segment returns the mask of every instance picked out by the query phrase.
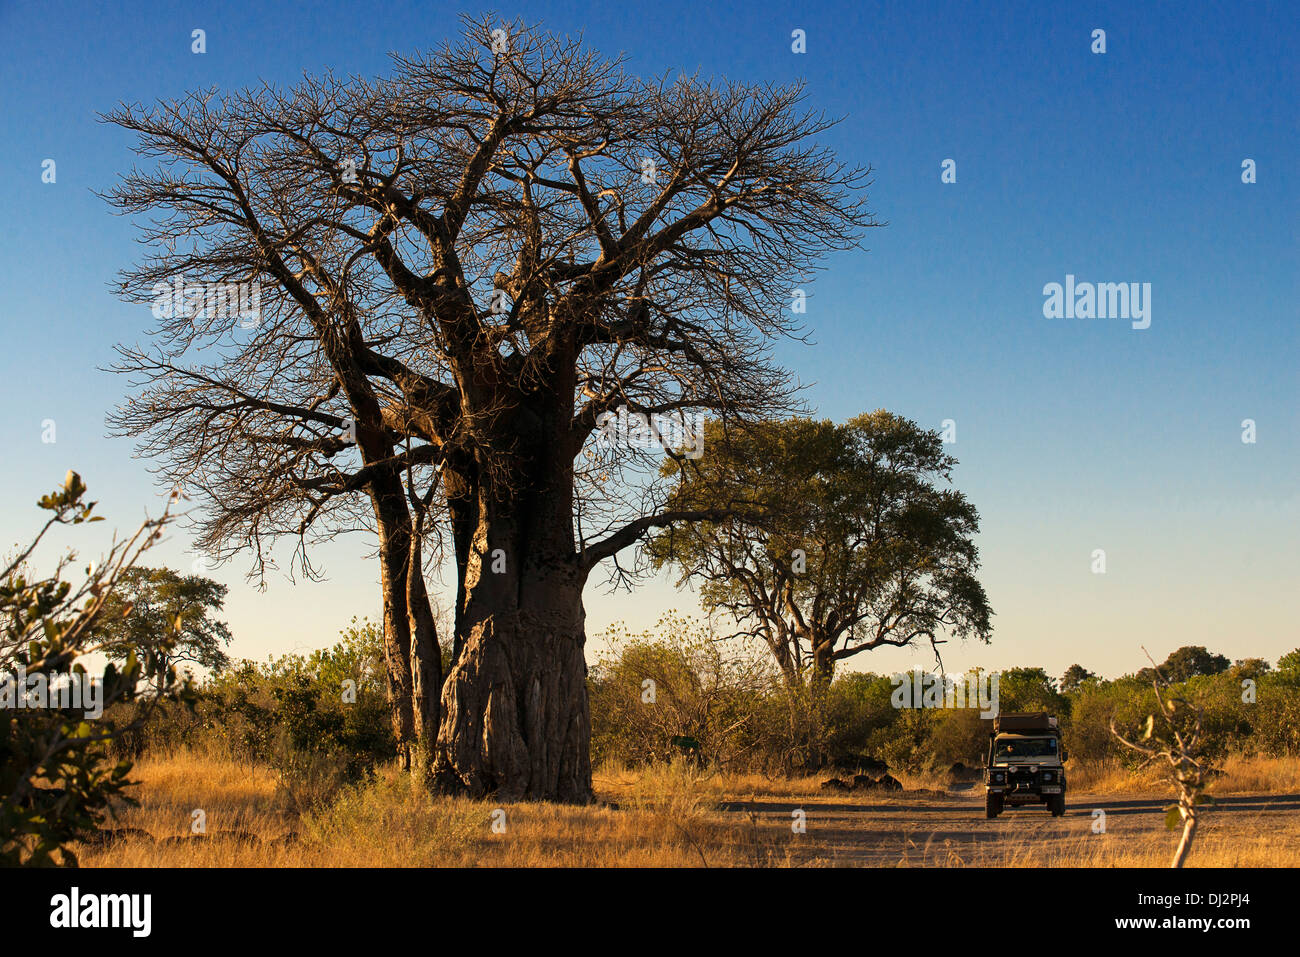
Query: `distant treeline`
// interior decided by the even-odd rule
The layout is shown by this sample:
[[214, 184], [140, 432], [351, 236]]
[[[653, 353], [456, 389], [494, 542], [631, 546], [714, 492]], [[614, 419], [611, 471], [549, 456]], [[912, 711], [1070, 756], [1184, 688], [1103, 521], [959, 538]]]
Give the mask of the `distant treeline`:
[[[846, 671], [824, 688], [813, 681], [795, 685], [750, 645], [719, 640], [700, 622], [670, 613], [653, 629], [635, 635], [616, 627], [595, 639], [605, 649], [590, 670], [593, 761], [633, 766], [676, 759], [728, 770], [791, 774], [808, 773], [872, 758], [896, 769], [920, 772], [981, 763], [987, 740], [978, 708], [897, 708], [893, 701], [898, 681], [889, 675]], [[194, 709], [173, 708], [144, 735], [123, 744], [135, 753], [179, 745], [216, 746], [238, 759], [270, 763], [280, 769], [289, 803], [302, 806], [326, 798], [346, 782], [363, 779], [395, 753], [384, 690], [379, 625], [355, 621], [335, 648], [259, 663], [243, 661], [200, 684]], [[1208, 754], [1300, 755], [1300, 649], [1272, 664], [1260, 659], [1231, 660], [1198, 647], [1179, 648], [1159, 667], [1180, 692], [1203, 709]], [[1108, 681], [1076, 664], [1058, 679], [1034, 666], [998, 672], [998, 703], [1000, 711], [1048, 711], [1060, 718], [1072, 758], [1107, 763], [1133, 760], [1109, 733], [1112, 720], [1121, 731], [1137, 730], [1156, 707], [1149, 669]]]
[[[631, 764], [662, 759], [682, 750], [698, 761], [739, 770], [799, 773], [871, 758], [908, 771], [944, 770], [956, 763], [980, 764], [988, 741], [977, 708], [897, 708], [892, 700], [899, 682], [889, 675], [849, 672], [837, 675], [827, 688], [779, 680], [764, 660], [720, 642], [698, 623], [669, 614], [654, 631], [631, 635], [617, 628], [606, 635], [611, 649], [591, 672], [594, 758]], [[1231, 661], [1200, 647], [1183, 647], [1160, 665], [1161, 674], [1192, 702], [1201, 707], [1208, 754], [1300, 755], [1300, 649], [1284, 656], [1275, 667], [1260, 658]], [[1139, 728], [1156, 709], [1151, 668], [1108, 681], [1075, 664], [1057, 679], [1038, 667], [1014, 668], [998, 673], [998, 708], [1003, 712], [1045, 710], [1060, 718], [1071, 758], [1107, 763], [1133, 760], [1109, 732], [1112, 720], [1122, 733]]]

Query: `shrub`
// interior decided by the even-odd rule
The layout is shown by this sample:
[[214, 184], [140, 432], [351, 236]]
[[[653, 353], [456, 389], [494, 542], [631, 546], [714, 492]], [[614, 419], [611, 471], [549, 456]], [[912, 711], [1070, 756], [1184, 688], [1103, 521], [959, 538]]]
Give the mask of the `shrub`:
[[[115, 799], [128, 801], [130, 761], [114, 760], [110, 747], [126, 733], [140, 728], [165, 696], [183, 696], [184, 688], [176, 686], [174, 670], [163, 664], [175, 635], [149, 635], [122, 647], [124, 663], [106, 666], [96, 688], [89, 686], [90, 676], [81, 659], [105, 649], [92, 637], [118, 581], [160, 535], [168, 516], [146, 521], [132, 537], [115, 543], [103, 560], [88, 567], [83, 581], [75, 585], [63, 577], [75, 556], [67, 554], [46, 577], [34, 575], [27, 564], [45, 535], [54, 525], [74, 526], [98, 520], [79, 474], [69, 471], [62, 488], [42, 498], [38, 505], [52, 514], [33, 540], [0, 569], [0, 865], [75, 865], [78, 861], [68, 845], [86, 839], [100, 826]], [[156, 682], [156, 695], [137, 698], [137, 684]]]
[[260, 664], [245, 660], [209, 679], [199, 688], [193, 714], [172, 709], [139, 746], [157, 751], [185, 746], [219, 751], [239, 760], [268, 763], [279, 772], [282, 797], [289, 808], [299, 812], [328, 801], [342, 786], [371, 778], [377, 765], [396, 754], [382, 673], [382, 629], [377, 623], [354, 619], [335, 646], [303, 655], [291, 654]]
[[657, 632], [630, 633], [621, 625], [612, 626], [603, 636], [609, 648], [589, 673], [592, 720], [592, 752], [595, 763], [610, 760], [628, 765], [667, 760], [683, 753], [703, 764], [735, 767], [751, 747], [764, 695], [773, 678], [766, 661], [719, 640], [700, 622], [670, 612], [658, 621]]

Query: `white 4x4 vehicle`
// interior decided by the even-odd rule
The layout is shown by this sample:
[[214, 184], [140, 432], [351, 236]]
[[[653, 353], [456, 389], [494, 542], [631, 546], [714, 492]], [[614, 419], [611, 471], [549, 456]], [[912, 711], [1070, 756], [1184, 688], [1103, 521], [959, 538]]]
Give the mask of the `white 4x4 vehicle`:
[[995, 818], [1008, 806], [1045, 803], [1053, 816], [1062, 816], [1065, 811], [1066, 778], [1064, 767], [1066, 756], [1057, 719], [1043, 712], [998, 715], [993, 721], [984, 776], [986, 788], [986, 817]]

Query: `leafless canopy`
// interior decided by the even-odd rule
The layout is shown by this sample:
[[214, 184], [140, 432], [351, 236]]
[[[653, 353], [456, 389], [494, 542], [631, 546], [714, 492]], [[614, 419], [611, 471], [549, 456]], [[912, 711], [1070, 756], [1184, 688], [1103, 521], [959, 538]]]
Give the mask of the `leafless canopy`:
[[200, 544], [215, 552], [250, 547], [262, 572], [270, 540], [286, 534], [299, 542], [374, 523], [362, 497], [380, 475], [399, 476], [413, 502], [472, 498], [476, 487], [510, 488], [523, 461], [565, 461], [576, 488], [577, 554], [588, 569], [662, 519], [609, 475], [639, 453], [589, 443], [600, 414], [624, 406], [637, 411], [705, 410], [722, 418], [783, 414], [793, 405], [791, 381], [769, 356], [773, 338], [793, 334], [789, 297], [827, 251], [851, 247], [871, 220], [860, 194], [870, 170], [843, 166], [813, 141], [832, 121], [801, 110], [802, 89], [710, 84], [693, 77], [644, 82], [571, 39], [485, 19], [467, 22], [463, 40], [428, 53], [395, 57], [392, 75], [377, 79], [310, 77], [291, 90], [208, 91], [152, 106], [123, 105], [105, 118], [139, 135], [138, 153], [153, 163], [131, 170], [105, 198], [141, 221], [147, 256], [122, 276], [122, 296], [153, 304], [180, 284], [259, 284], [259, 309], [241, 318], [211, 296], [163, 314], [147, 346], [122, 347], [119, 368], [135, 377], [133, 394], [111, 420], [117, 432], [136, 436], [166, 482], [206, 499]]

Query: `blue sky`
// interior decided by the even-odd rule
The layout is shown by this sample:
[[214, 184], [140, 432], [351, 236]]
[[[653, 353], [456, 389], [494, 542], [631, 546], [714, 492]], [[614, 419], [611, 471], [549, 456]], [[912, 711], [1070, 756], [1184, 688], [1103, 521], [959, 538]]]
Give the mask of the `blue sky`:
[[[1041, 665], [1058, 675], [1073, 661], [1111, 676], [1143, 666], [1140, 644], [1159, 658], [1181, 644], [1202, 644], [1231, 657], [1276, 657], [1300, 645], [1292, 604], [1300, 568], [1297, 288], [1297, 18], [1289, 4], [672, 3], [650, 5], [546, 3], [496, 9], [585, 39], [644, 75], [680, 70], [757, 83], [806, 80], [811, 106], [846, 118], [825, 140], [847, 161], [875, 167], [872, 208], [890, 226], [869, 232], [862, 250], [836, 256], [808, 288], [812, 345], [782, 345], [780, 357], [811, 386], [807, 398], [828, 418], [885, 406], [934, 428], [956, 421], [957, 482], [982, 512], [983, 578], [996, 614], [993, 645], [945, 648], [949, 667]], [[105, 438], [104, 413], [124, 395], [125, 381], [105, 371], [115, 342], [140, 339], [153, 317], [112, 297], [112, 276], [139, 254], [132, 227], [95, 196], [133, 162], [128, 136], [95, 120], [119, 101], [175, 96], [192, 89], [292, 82], [304, 72], [384, 73], [389, 53], [438, 43], [457, 30], [456, 14], [484, 8], [438, 4], [237, 3], [1, 3], [0, 270], [2, 445], [0, 543], [26, 538], [39, 516], [32, 502], [75, 466], [114, 525], [124, 530], [161, 504], [128, 440]], [[213, 574], [232, 588], [227, 608], [237, 654], [253, 657], [326, 645], [351, 616], [378, 612], [369, 544], [357, 537], [322, 552], [328, 583], [251, 589], [239, 561]], [[1151, 328], [1136, 331], [1123, 319], [1045, 319], [1043, 287], [1070, 274], [1082, 281], [1151, 283]], [[668, 607], [696, 612], [695, 598], [654, 581], [630, 596], [588, 591], [589, 636], [616, 619], [647, 627]], [[928, 662], [926, 654], [887, 650], [858, 658], [859, 666], [885, 672]], [[188, 567], [187, 537], [179, 530], [152, 560]], [[206, 54], [189, 52], [194, 28], [206, 30]], [[793, 30], [807, 31], [807, 54], [791, 52]], [[956, 160], [957, 182], [940, 182], [943, 160]], [[1106, 30], [1106, 53], [1091, 53], [1093, 29]], [[1245, 418], [1256, 420], [1257, 442], [1240, 441]], [[1241, 163], [1253, 158], [1258, 182], [1243, 184]], [[1090, 570], [1096, 548], [1106, 549], [1106, 574]], [[41, 182], [44, 159], [56, 160], [56, 183]], [[42, 442], [44, 420], [55, 421], [56, 442]], [[79, 539], [88, 558], [99, 540]]]

